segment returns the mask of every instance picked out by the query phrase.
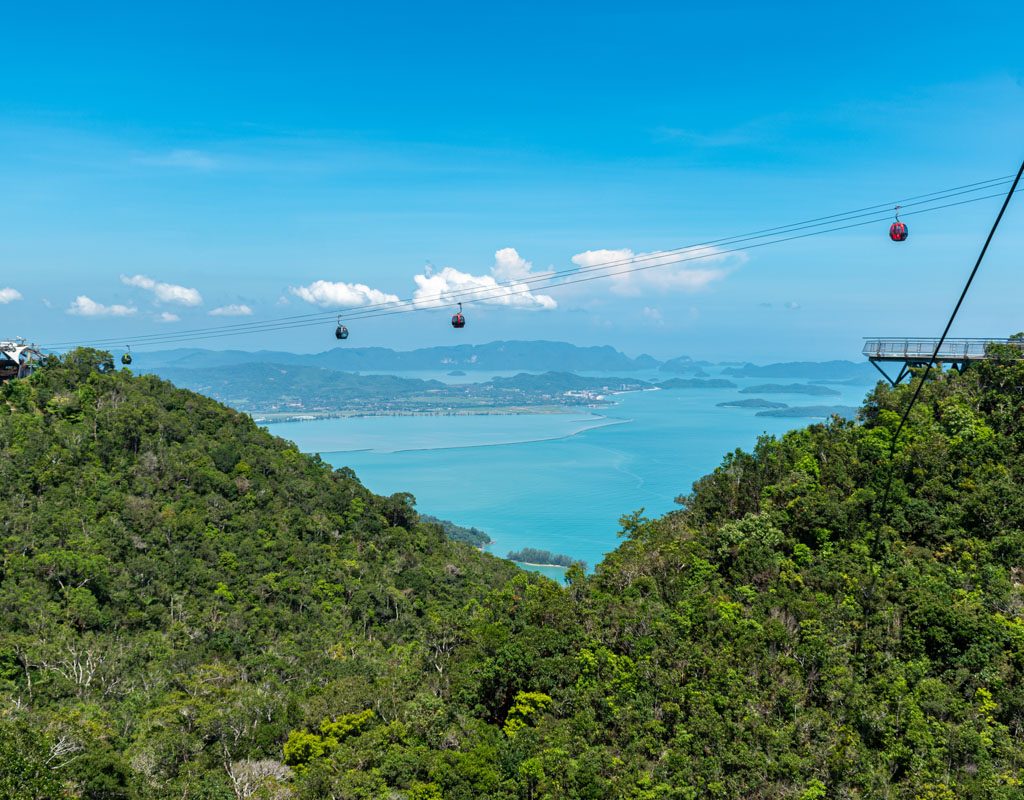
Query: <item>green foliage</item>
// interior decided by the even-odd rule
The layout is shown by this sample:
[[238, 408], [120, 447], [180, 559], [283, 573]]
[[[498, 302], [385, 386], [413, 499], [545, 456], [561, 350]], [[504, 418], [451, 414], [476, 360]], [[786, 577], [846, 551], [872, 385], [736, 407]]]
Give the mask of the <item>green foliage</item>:
[[419, 517], [424, 522], [436, 524], [441, 527], [446, 536], [456, 541], [464, 542], [481, 548], [491, 543], [492, 539], [487, 533], [474, 527], [465, 527], [446, 520], [442, 520], [429, 515], [424, 514]]
[[334, 470], [259, 429], [249, 418], [155, 378], [116, 370], [108, 354], [81, 349], [49, 364], [29, 379], [0, 385], [0, 475], [6, 488], [0, 527], [0, 722], [3, 745], [19, 757], [0, 758], [0, 779], [43, 797], [75, 796], [105, 798], [234, 797], [226, 764], [263, 765], [270, 775], [285, 757], [301, 764], [341, 746], [377, 718], [446, 690], [456, 637], [430, 620], [458, 620], [468, 603], [503, 584], [517, 571], [507, 563], [446, 539], [436, 527], [420, 523], [407, 495], [379, 498], [366, 491], [348, 470]]
[[523, 563], [562, 566], [568, 568], [578, 563], [585, 572], [586, 567], [585, 563], [574, 559], [570, 556], [536, 548], [525, 547], [517, 551], [511, 551], [506, 555], [509, 560]]
[[510, 738], [514, 737], [520, 730], [532, 722], [552, 704], [552, 697], [540, 692], [526, 692], [520, 691], [516, 695], [506, 717], [503, 729], [504, 733]]
[[881, 517], [890, 442], [912, 387], [875, 387], [855, 423], [834, 419], [730, 454], [683, 499], [680, 510], [655, 520], [636, 512], [622, 517], [623, 543], [589, 575], [572, 566], [565, 588], [445, 538], [438, 526], [418, 521], [410, 496], [374, 497], [346, 470], [335, 471], [258, 429], [248, 418], [151, 377], [115, 372], [107, 354], [80, 350], [0, 390], [0, 475], [8, 488], [0, 530], [0, 785], [9, 797], [232, 798], [244, 784], [268, 797], [629, 799], [890, 797], [894, 800], [1012, 799], [1024, 788], [1024, 371], [1017, 348], [1005, 346], [963, 374], [941, 373], [926, 386], [897, 448], [888, 514]]
[[23, 724], [0, 723], [0, 800], [50, 800], [69, 796], [53, 768], [53, 760], [46, 741], [38, 732]]

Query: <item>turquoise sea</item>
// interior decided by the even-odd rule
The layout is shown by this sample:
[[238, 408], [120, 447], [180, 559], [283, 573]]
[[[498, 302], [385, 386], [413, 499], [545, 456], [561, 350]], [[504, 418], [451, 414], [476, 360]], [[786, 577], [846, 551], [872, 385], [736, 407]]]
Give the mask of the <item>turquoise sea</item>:
[[[417, 417], [365, 417], [268, 424], [271, 433], [293, 440], [303, 451], [320, 453], [331, 465], [352, 467], [366, 486], [376, 493], [412, 492], [420, 511], [484, 530], [495, 540], [490, 550], [499, 555], [528, 546], [568, 554], [592, 566], [617, 545], [620, 516], [642, 508], [647, 515], [657, 515], [676, 507], [673, 499], [688, 492], [693, 482], [719, 464], [724, 454], [738, 447], [750, 450], [761, 433], [779, 434], [815, 420], [756, 417], [753, 410], [715, 407], [718, 402], [749, 397], [731, 389], [675, 389], [621, 394], [612, 408], [563, 414]], [[859, 405], [870, 386], [833, 386], [842, 396], [823, 398], [800, 395], [764, 395], [791, 405]], [[805, 382], [798, 379], [771, 379], [772, 383]], [[735, 379], [739, 386], [767, 382]], [[548, 570], [547, 575], [561, 576], [561, 570]], [[665, 379], [664, 375], [640, 376]]]

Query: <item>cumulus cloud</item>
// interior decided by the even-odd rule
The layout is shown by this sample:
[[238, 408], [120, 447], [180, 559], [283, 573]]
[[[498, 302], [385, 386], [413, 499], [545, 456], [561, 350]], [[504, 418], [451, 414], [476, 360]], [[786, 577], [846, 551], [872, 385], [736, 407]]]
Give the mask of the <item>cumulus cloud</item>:
[[161, 282], [144, 275], [139, 274], [132, 276], [121, 275], [121, 282], [126, 285], [143, 289], [152, 292], [158, 302], [173, 303], [188, 306], [198, 306], [203, 302], [202, 297], [198, 290], [179, 285]]
[[354, 307], [373, 304], [396, 303], [400, 301], [398, 297], [367, 286], [363, 284], [318, 280], [307, 286], [289, 287], [292, 294], [309, 303], [323, 307]]
[[523, 258], [514, 248], [503, 248], [495, 252], [495, 262], [488, 275], [473, 275], [448, 266], [438, 271], [428, 268], [421, 274], [413, 277], [418, 287], [412, 299], [417, 306], [426, 308], [448, 306], [460, 300], [473, 300], [480, 303], [526, 309], [552, 310], [557, 307], [557, 302], [550, 296], [532, 292], [526, 280], [541, 277], [551, 273], [534, 271], [532, 263]]
[[253, 314], [253, 310], [247, 304], [231, 304], [215, 308], [210, 311], [208, 315], [215, 316], [249, 316]]
[[514, 247], [501, 248], [495, 252], [495, 263], [491, 271], [495, 278], [501, 281], [521, 280], [531, 277], [535, 277], [545, 273], [533, 273], [533, 264], [521, 256]]
[[170, 323], [179, 321], [180, 317], [176, 314], [169, 312], [165, 311], [158, 315], [157, 320], [164, 323]]
[[645, 306], [642, 310], [643, 317], [657, 325], [663, 325], [664, 323], [663, 315], [659, 309], [653, 307]]
[[7, 304], [22, 299], [21, 293], [17, 290], [13, 288], [8, 287], [6, 288], [0, 288], [0, 304]]
[[726, 253], [717, 248], [709, 246], [689, 249], [680, 253], [664, 254], [636, 252], [628, 248], [589, 250], [573, 256], [571, 261], [579, 267], [594, 268], [594, 274], [602, 273], [597, 268], [607, 264], [609, 272], [618, 273], [609, 276], [612, 291], [621, 295], [638, 296], [648, 291], [669, 292], [677, 291], [688, 292], [698, 291], [725, 277], [731, 267], [743, 263], [747, 257], [741, 253]]
[[80, 316], [94, 317], [99, 316], [116, 316], [120, 317], [133, 315], [138, 312], [136, 308], [120, 304], [106, 305], [99, 303], [84, 295], [79, 295], [69, 306], [67, 313]]

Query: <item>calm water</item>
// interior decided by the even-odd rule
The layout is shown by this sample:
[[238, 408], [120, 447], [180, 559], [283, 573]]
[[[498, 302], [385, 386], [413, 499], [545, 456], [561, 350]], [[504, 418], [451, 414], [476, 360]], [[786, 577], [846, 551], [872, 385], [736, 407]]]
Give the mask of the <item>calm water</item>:
[[[620, 394], [617, 406], [591, 414], [437, 417], [366, 417], [267, 425], [271, 433], [294, 440], [304, 451], [319, 452], [331, 465], [352, 467], [366, 486], [377, 493], [412, 492], [421, 511], [486, 531], [495, 541], [490, 550], [500, 555], [528, 546], [564, 553], [586, 561], [591, 567], [618, 544], [619, 516], [640, 509], [653, 516], [676, 507], [673, 498], [687, 493], [695, 480], [719, 464], [724, 454], [738, 447], [750, 449], [761, 433], [779, 434], [813, 421], [756, 417], [754, 410], [716, 407], [715, 403], [747, 397], [734, 390], [681, 389]], [[860, 404], [868, 387], [835, 386], [842, 396], [825, 398], [797, 395], [765, 396], [791, 405]], [[734, 380], [741, 386], [763, 381]], [[773, 384], [804, 381], [772, 379]]]

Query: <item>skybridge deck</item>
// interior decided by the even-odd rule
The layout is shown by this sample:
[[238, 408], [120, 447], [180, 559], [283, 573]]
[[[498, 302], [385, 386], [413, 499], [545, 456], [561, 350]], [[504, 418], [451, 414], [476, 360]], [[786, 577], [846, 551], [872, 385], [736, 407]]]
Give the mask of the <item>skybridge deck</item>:
[[[1018, 348], [1024, 358], [1024, 340], [1015, 340], [995, 338], [972, 338], [946, 339], [936, 353], [939, 338], [867, 338], [862, 352], [891, 384], [896, 385], [909, 374], [911, 368], [934, 363], [952, 364], [962, 371], [969, 363], [988, 359], [987, 346], [991, 343], [1012, 345]], [[894, 380], [881, 367], [879, 363], [899, 363], [902, 367]]]

